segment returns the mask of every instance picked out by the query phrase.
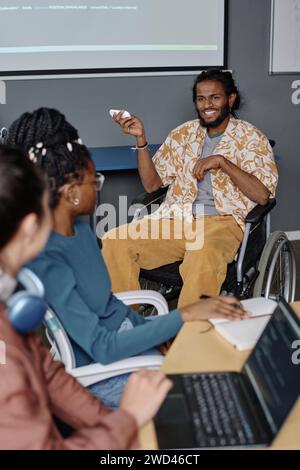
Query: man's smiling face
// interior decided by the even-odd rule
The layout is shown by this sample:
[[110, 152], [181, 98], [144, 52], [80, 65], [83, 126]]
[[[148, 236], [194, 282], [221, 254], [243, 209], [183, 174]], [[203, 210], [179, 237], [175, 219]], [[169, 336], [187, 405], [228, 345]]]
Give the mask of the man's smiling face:
[[223, 84], [219, 81], [215, 80], [205, 80], [197, 84], [196, 102], [195, 103], [199, 118], [202, 126], [209, 128], [213, 128], [217, 127], [229, 116], [231, 107], [233, 106], [236, 94], [226, 95]]

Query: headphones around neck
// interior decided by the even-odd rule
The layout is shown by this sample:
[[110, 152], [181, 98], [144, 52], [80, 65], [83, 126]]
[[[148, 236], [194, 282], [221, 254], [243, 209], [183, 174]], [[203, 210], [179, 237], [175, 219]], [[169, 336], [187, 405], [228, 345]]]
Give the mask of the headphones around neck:
[[33, 272], [26, 268], [23, 268], [19, 273], [17, 277], [18, 285], [17, 291], [11, 295], [7, 302], [9, 320], [16, 331], [20, 333], [28, 333], [34, 331], [43, 321], [46, 311], [47, 306], [44, 300], [44, 288], [42, 283], [38, 277]]

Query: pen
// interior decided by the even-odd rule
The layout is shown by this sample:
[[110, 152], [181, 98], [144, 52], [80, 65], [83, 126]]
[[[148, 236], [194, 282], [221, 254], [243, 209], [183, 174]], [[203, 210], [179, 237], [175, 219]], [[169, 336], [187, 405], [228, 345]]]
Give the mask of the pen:
[[272, 311], [271, 313], [261, 314], [255, 315], [250, 312], [248, 312], [249, 318], [247, 319], [254, 319], [264, 317], [269, 317], [272, 315]]

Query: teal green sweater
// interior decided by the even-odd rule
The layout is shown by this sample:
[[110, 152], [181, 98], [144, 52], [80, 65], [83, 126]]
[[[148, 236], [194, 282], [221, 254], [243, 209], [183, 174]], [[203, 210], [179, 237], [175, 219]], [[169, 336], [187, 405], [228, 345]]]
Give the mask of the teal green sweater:
[[[37, 274], [45, 286], [46, 300], [53, 308], [60, 319], [71, 340], [74, 351], [77, 366], [85, 365], [95, 361], [105, 364], [139, 354], [176, 336], [183, 323], [179, 311], [175, 310], [166, 315], [158, 317], [151, 321], [147, 321], [120, 301], [112, 294], [109, 276], [95, 237], [88, 225], [82, 222], [77, 222], [75, 226], [75, 236], [68, 237], [52, 232], [44, 251], [28, 267]], [[133, 329], [120, 332], [118, 330], [125, 317], [129, 318], [134, 325]]]

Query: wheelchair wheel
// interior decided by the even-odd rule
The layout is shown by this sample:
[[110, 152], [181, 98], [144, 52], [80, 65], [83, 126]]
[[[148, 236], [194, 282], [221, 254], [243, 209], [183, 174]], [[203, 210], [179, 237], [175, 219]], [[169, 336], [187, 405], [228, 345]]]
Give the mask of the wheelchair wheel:
[[296, 280], [296, 268], [295, 259], [292, 246], [285, 233], [286, 232], [276, 231], [271, 235], [267, 241], [261, 256], [258, 267], [259, 274], [254, 286], [253, 293], [253, 297], [260, 297], [260, 296], [276, 300], [282, 297], [288, 302], [293, 301], [295, 296]]

